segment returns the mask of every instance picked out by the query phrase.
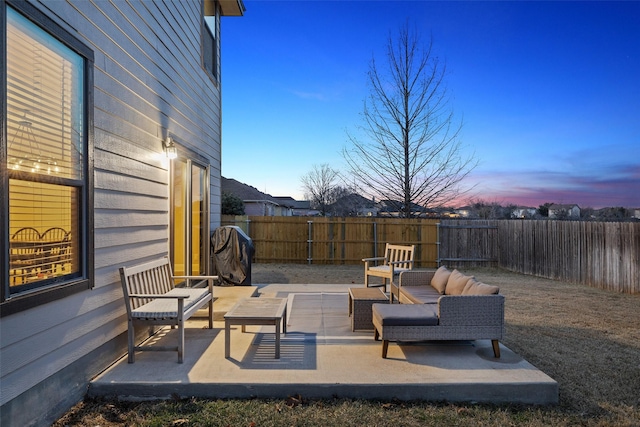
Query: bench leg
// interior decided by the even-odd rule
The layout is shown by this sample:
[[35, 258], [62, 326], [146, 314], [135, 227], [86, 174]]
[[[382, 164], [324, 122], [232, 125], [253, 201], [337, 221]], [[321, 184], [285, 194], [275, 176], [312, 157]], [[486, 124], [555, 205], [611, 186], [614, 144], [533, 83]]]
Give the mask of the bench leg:
[[492, 344], [495, 358], [500, 358], [500, 354], [499, 341], [497, 340], [492, 340]]
[[184, 333], [185, 335], [184, 326], [184, 321], [180, 319], [178, 327], [179, 331], [178, 353], [178, 363], [183, 363], [184, 353], [184, 346], [185, 340]]
[[378, 331], [377, 328], [374, 328], [374, 339], [375, 341], [379, 341], [380, 336]]
[[184, 299], [180, 298], [178, 301], [178, 314], [177, 323], [179, 331], [178, 356], [178, 363], [183, 363], [185, 334], [184, 327]]
[[128, 322], [128, 363], [133, 364], [135, 361], [135, 345], [134, 341], [135, 333], [133, 323], [130, 319]]
[[389, 342], [388, 340], [383, 340], [382, 345], [382, 358], [387, 358], [387, 354]]

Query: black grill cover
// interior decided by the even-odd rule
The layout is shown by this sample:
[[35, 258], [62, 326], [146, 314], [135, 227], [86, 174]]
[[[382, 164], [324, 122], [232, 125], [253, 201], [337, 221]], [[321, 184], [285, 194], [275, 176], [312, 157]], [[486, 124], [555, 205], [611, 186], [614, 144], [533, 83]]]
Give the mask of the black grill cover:
[[227, 286], [241, 285], [246, 286], [251, 286], [251, 262], [254, 251], [252, 240], [244, 233], [242, 229], [236, 226], [222, 226], [213, 231], [211, 238], [211, 244], [213, 268], [213, 273], [219, 277], [220, 285]]

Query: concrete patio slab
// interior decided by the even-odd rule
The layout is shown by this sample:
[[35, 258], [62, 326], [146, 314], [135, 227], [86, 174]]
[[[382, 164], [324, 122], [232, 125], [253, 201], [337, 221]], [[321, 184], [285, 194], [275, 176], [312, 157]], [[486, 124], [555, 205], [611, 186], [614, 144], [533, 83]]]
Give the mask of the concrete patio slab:
[[[352, 398], [540, 404], [554, 404], [558, 402], [558, 383], [502, 344], [500, 359], [494, 359], [490, 341], [463, 341], [390, 344], [387, 360], [381, 357], [382, 344], [373, 340], [373, 331], [352, 332], [348, 315], [348, 288], [358, 285], [315, 285], [284, 284], [247, 287], [215, 287], [214, 329], [207, 329], [205, 319], [196, 318], [187, 322], [184, 364], [178, 364], [176, 354], [172, 352], [144, 352], [136, 354], [136, 364], [127, 364], [126, 355], [90, 383], [88, 396], [116, 397], [125, 400], [162, 399], [174, 397], [245, 398], [255, 397], [280, 398], [297, 395], [309, 398], [347, 397]], [[253, 295], [288, 298], [287, 334], [282, 336], [280, 359], [274, 359], [275, 335], [272, 327], [247, 326], [247, 333], [241, 333], [240, 326], [232, 328], [231, 352], [229, 360], [224, 357], [224, 315], [239, 299]], [[164, 340], [174, 341], [176, 330], [166, 329], [151, 338], [161, 345]]]

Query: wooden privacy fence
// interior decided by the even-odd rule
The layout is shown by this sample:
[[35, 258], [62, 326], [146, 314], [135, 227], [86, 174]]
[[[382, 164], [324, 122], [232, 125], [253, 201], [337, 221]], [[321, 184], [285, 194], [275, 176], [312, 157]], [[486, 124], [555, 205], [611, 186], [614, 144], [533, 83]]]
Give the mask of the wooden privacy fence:
[[441, 220], [439, 227], [439, 259], [440, 265], [444, 265], [450, 268], [459, 268], [485, 266], [498, 266], [498, 230], [497, 221], [493, 220]]
[[527, 274], [579, 283], [603, 289], [626, 293], [640, 293], [640, 222], [619, 222], [508, 220], [510, 221], [497, 221], [498, 229], [499, 265], [507, 269]]
[[255, 250], [254, 263], [360, 264], [362, 258], [382, 255], [386, 242], [416, 245], [415, 268], [432, 268], [442, 264], [452, 268], [487, 266], [497, 266], [521, 273], [562, 280], [625, 293], [640, 293], [640, 222], [594, 222], [539, 220], [453, 220], [358, 218], [258, 217], [223, 217], [222, 225], [238, 225], [252, 238]]
[[611, 222], [536, 220], [442, 220], [440, 227], [440, 262], [451, 267], [497, 266], [516, 272], [588, 285], [594, 287], [626, 293], [640, 293], [640, 222]]
[[259, 216], [231, 217], [223, 216], [222, 225], [238, 225], [252, 238], [255, 251], [254, 262], [261, 263], [354, 264], [362, 264], [362, 258], [382, 256], [386, 243], [416, 245], [415, 260], [415, 268], [432, 268], [437, 266], [437, 228], [438, 220], [428, 219], [403, 219], [335, 217], [269, 217]]

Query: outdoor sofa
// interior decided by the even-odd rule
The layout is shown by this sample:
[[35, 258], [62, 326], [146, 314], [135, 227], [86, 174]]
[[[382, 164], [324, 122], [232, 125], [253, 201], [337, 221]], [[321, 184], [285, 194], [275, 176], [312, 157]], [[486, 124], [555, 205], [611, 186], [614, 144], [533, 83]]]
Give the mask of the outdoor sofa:
[[504, 296], [499, 294], [499, 287], [478, 282], [474, 277], [465, 275], [456, 270], [450, 271], [445, 267], [441, 267], [437, 270], [414, 270], [401, 273], [397, 286], [391, 292], [397, 292], [396, 297], [401, 304], [374, 304], [372, 308], [372, 319], [375, 330], [375, 339], [383, 341], [382, 357], [386, 358], [389, 341], [466, 340], [475, 340], [486, 339], [491, 340], [495, 358], [500, 358], [499, 340], [504, 336]]

